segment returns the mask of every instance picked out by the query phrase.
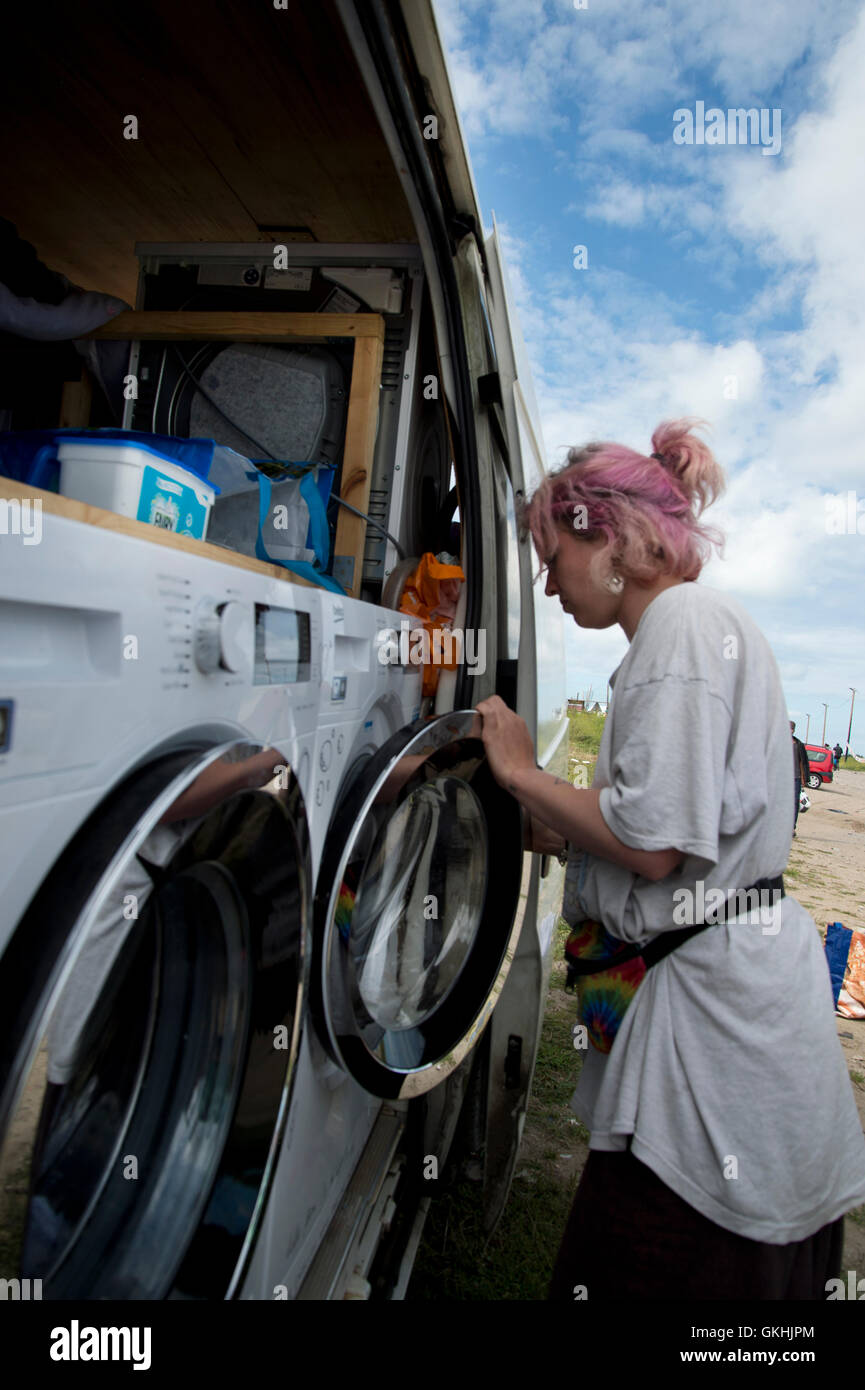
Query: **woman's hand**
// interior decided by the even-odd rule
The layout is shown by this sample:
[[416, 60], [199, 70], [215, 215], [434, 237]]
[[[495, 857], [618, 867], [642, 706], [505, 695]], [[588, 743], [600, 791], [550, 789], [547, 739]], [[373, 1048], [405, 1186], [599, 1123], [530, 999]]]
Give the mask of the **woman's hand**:
[[536, 761], [534, 745], [525, 721], [506, 706], [501, 697], [493, 696], [477, 704], [476, 708], [483, 721], [482, 738], [489, 763], [496, 781], [508, 790], [513, 790], [509, 785], [516, 773], [525, 769], [536, 769]]

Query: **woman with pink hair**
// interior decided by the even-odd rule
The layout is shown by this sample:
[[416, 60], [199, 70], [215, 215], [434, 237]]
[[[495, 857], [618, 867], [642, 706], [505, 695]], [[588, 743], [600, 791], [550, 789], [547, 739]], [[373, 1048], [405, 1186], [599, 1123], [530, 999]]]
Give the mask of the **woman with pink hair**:
[[783, 888], [793, 829], [789, 728], [777, 664], [765, 638], [741, 606], [726, 595], [695, 582], [719, 535], [700, 522], [701, 513], [723, 489], [723, 473], [689, 419], [660, 424], [648, 455], [608, 442], [570, 451], [565, 467], [545, 478], [523, 513], [547, 576], [546, 589], [581, 628], [623, 627], [630, 648], [616, 671], [592, 788], [579, 789], [538, 769], [529, 728], [495, 696], [478, 704], [492, 772], [533, 817], [568, 846], [563, 914], [569, 924], [586, 1054], [572, 1106], [591, 1131], [589, 1157], [569, 1216], [550, 1290], [551, 1299], [822, 1299], [841, 1262], [844, 1212], [865, 1200], [865, 1144], [836, 1029], [828, 971], [815, 922]]

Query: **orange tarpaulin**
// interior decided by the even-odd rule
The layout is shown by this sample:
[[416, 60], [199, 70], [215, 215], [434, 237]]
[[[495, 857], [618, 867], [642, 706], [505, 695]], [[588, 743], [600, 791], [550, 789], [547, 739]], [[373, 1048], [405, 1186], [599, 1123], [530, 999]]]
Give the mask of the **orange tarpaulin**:
[[836, 1011], [846, 1018], [865, 1018], [865, 933], [854, 931], [851, 938], [845, 973]]

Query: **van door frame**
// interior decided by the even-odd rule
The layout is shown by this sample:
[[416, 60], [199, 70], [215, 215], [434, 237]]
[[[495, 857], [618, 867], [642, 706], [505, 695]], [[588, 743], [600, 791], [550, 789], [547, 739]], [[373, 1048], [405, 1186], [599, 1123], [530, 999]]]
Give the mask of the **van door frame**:
[[[404, 68], [410, 51], [398, 6], [377, 0], [357, 4], [352, 0], [335, 0], [414, 219], [428, 283], [445, 397], [452, 407], [459, 439], [454, 461], [459, 493], [466, 598], [464, 628], [477, 630], [484, 625], [481, 576], [481, 519], [478, 445], [475, 431], [473, 395], [454, 258], [459, 240], [468, 233], [475, 236], [474, 219], [462, 219], [454, 208], [448, 187], [433, 171], [426, 142], [422, 136], [412, 92]], [[454, 708], [471, 707], [476, 699], [465, 665], [457, 670]], [[415, 92], [423, 92], [421, 75], [416, 70], [409, 75]], [[395, 32], [401, 33], [402, 54], [397, 47]]]

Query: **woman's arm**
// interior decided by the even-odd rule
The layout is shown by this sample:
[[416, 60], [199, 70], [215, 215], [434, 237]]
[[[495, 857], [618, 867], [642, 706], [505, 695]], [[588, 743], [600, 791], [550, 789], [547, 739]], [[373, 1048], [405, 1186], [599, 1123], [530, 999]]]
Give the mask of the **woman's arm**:
[[608, 828], [599, 808], [600, 790], [578, 788], [537, 768], [532, 740], [525, 722], [505, 705], [499, 697], [493, 696], [477, 705], [478, 712], [483, 716], [482, 738], [493, 775], [535, 817], [574, 845], [653, 881], [658, 881], [672, 872], [684, 858], [683, 854], [675, 848], [652, 851], [639, 850], [626, 845]]
[[658, 881], [672, 872], [683, 859], [682, 853], [674, 848], [654, 851], [639, 850], [625, 845], [609, 829], [599, 809], [600, 790], [578, 788], [533, 766], [514, 771], [506, 783], [508, 790], [535, 816], [562, 835], [570, 843], [608, 861], [618, 864], [647, 879]]

